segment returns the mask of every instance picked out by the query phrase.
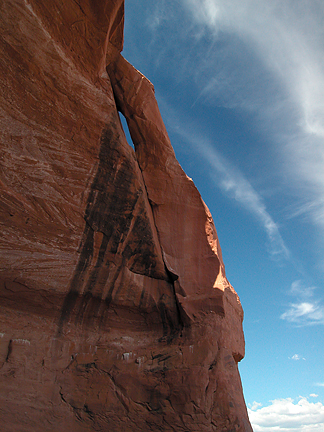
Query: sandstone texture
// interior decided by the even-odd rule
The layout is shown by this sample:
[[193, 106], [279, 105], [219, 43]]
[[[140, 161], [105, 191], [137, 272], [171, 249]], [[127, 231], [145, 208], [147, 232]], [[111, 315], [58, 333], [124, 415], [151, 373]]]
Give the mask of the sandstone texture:
[[[0, 0], [0, 102], [0, 408], [1, 430], [5, 432], [72, 431], [127, 431], [252, 432], [247, 414], [237, 364], [244, 357], [243, 314], [239, 299], [226, 277], [221, 251], [212, 217], [192, 181], [186, 175], [177, 161], [157, 105], [152, 84], [122, 57], [124, 9], [124, 0], [51, 0]], [[126, 117], [135, 150], [127, 143], [118, 112]]]

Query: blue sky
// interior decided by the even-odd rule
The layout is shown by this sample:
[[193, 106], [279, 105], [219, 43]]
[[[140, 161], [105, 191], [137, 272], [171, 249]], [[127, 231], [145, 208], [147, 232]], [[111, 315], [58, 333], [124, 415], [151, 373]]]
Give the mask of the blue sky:
[[240, 296], [245, 313], [246, 357], [239, 366], [251, 421], [255, 432], [278, 431], [311, 432], [324, 430], [324, 290], [324, 25], [324, 4], [322, 0], [182, 0], [136, 1], [126, 0], [125, 42], [123, 55], [154, 84], [158, 103], [178, 159], [185, 171], [194, 181], [213, 215], [221, 245], [228, 278]]

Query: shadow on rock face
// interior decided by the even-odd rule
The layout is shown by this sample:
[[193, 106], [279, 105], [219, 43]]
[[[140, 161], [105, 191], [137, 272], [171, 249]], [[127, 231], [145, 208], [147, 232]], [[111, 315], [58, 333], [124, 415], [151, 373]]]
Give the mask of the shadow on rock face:
[[119, 308], [129, 308], [137, 312], [139, 321], [143, 321], [143, 313], [147, 324], [152, 320], [155, 325], [162, 324], [163, 337], [181, 330], [181, 325], [174, 294], [173, 282], [170, 278], [163, 261], [160, 246], [158, 242], [152, 214], [139, 168], [133, 152], [126, 143], [118, 116], [116, 122], [112, 122], [103, 133], [100, 142], [99, 161], [97, 170], [90, 188], [84, 217], [85, 227], [79, 250], [79, 259], [70, 284], [69, 291], [64, 301], [58, 325], [58, 336], [63, 333], [64, 323], [72, 319], [76, 324], [85, 326], [94, 325], [104, 326], [108, 317], [108, 309], [112, 306]]

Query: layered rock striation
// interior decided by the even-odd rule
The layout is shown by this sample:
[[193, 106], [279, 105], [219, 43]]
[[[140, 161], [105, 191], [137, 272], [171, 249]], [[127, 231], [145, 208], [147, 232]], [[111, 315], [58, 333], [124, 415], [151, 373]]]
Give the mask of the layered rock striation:
[[[186, 175], [177, 161], [158, 108], [152, 84], [122, 57], [124, 5], [122, 0], [82, 1], [1, 0], [0, 120], [1, 154], [0, 189], [0, 383], [0, 413], [3, 431], [167, 431], [250, 431], [237, 364], [244, 357], [243, 312], [237, 295], [227, 280], [216, 231], [211, 215], [192, 181]], [[127, 143], [118, 111], [125, 115], [135, 150]]]

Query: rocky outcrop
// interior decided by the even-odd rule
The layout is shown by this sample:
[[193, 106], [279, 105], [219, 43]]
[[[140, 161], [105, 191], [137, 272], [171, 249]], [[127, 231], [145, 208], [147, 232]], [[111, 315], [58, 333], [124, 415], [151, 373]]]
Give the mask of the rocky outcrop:
[[[120, 55], [123, 44], [123, 0], [69, 1], [10, 0], [1, 2], [0, 118], [1, 126], [0, 221], [1, 227], [0, 258], [0, 415], [4, 431], [195, 431], [250, 431], [237, 365], [244, 355], [243, 314], [238, 297], [226, 278], [219, 244], [212, 218], [193, 183], [185, 174], [176, 159], [156, 102], [152, 84]], [[118, 112], [125, 115], [136, 151], [127, 143]]]

